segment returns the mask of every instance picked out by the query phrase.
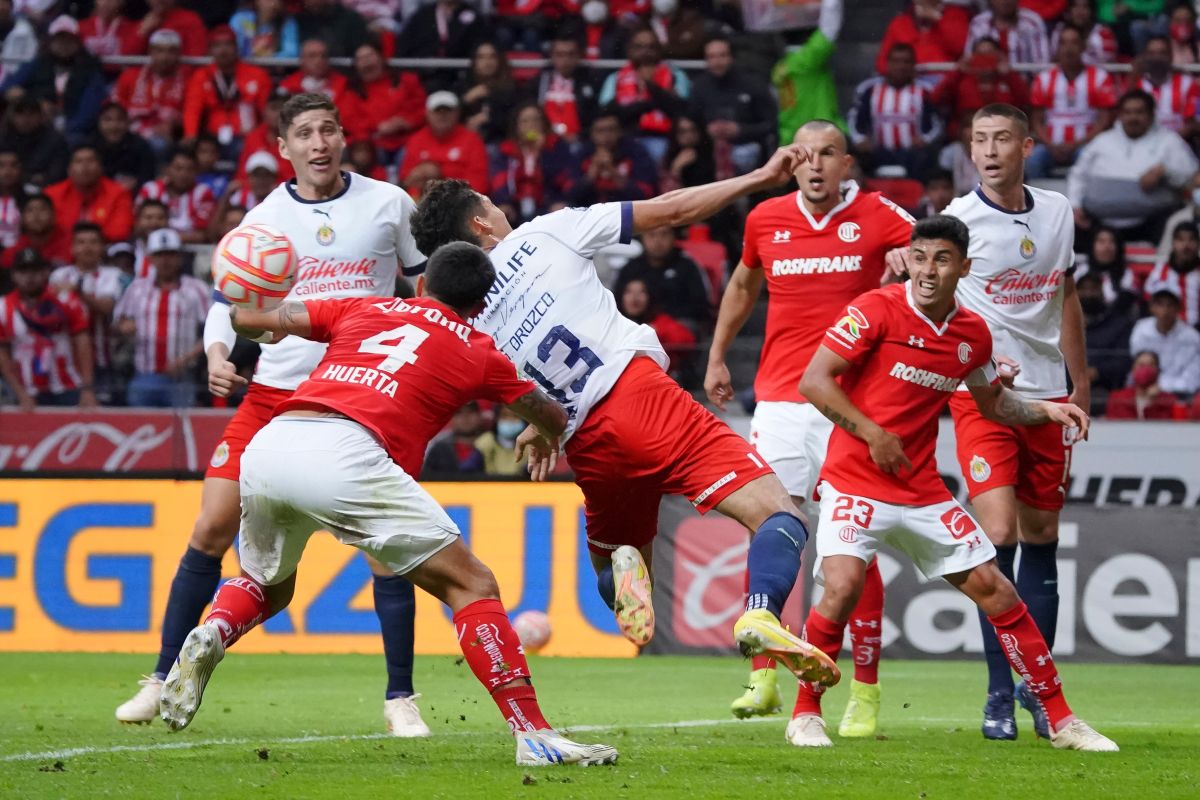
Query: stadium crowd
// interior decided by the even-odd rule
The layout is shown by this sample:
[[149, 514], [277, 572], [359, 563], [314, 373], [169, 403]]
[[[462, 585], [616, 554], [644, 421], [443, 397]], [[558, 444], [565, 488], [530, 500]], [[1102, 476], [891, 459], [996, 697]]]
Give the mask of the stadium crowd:
[[[860, 168], [856, 179], [920, 216], [936, 213], [978, 181], [967, 152], [971, 113], [989, 102], [1008, 101], [1029, 111], [1036, 143], [1027, 174], [1067, 195], [1075, 209], [1078, 289], [1085, 313], [1096, 410], [1116, 419], [1200, 419], [1200, 160], [1200, 82], [1188, 66], [1200, 64], [1200, 29], [1193, 5], [1156, 0], [1116, 3], [1106, 0], [918, 0], [899, 11], [886, 29], [872, 76], [841, 105], [831, 59], [843, 29], [843, 0], [771, 7], [733, 0], [494, 0], [254, 0], [178, 4], [177, 0], [0, 0], [0, 249], [0, 400], [23, 407], [121, 405], [175, 407], [204, 403], [201, 328], [212, 293], [204, 280], [210, 247], [292, 172], [275, 147], [280, 105], [293, 92], [323, 92], [338, 104], [348, 141], [344, 169], [399, 184], [417, 198], [430, 180], [459, 177], [493, 198], [516, 224], [562, 206], [642, 198], [747, 172], [810, 118], [830, 118], [843, 124]], [[745, 204], [690, 230], [659, 229], [603, 261], [623, 314], [652, 326], [673, 358], [672, 375], [693, 389], [723, 281], [739, 257]], [[430, 453], [439, 471], [516, 471], [507, 457], [521, 423], [513, 416], [468, 406]], [[390, 58], [467, 58], [467, 69], [394, 69]], [[250, 371], [256, 352], [242, 342], [236, 359]], [[514, 59], [545, 57], [545, 68], [518, 68]], [[148, 56], [144, 63], [118, 67], [111, 56]], [[590, 64], [597, 57], [625, 62], [611, 71]], [[292, 59], [291, 66], [250, 63], [262, 58]], [[703, 67], [681, 70], [679, 59], [698, 59]]]

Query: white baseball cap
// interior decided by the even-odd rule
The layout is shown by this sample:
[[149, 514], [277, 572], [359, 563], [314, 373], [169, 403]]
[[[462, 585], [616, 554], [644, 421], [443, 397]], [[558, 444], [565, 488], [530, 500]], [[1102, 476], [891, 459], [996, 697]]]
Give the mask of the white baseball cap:
[[147, 253], [152, 255], [163, 252], [182, 252], [182, 242], [179, 234], [175, 229], [167, 227], [154, 230], [150, 232], [147, 238]]
[[181, 36], [177, 31], [171, 29], [161, 28], [149, 36], [148, 44], [152, 47], [158, 46], [180, 48], [182, 43]]
[[62, 33], [70, 34], [75, 36], [79, 36], [79, 25], [76, 19], [66, 14], [62, 14], [54, 19], [51, 23], [48, 29], [48, 35], [53, 36]]
[[453, 92], [446, 90], [440, 90], [432, 93], [428, 96], [426, 105], [427, 111], [432, 111], [441, 108], [458, 108], [460, 104], [458, 96]]
[[246, 173], [249, 174], [258, 169], [266, 169], [273, 174], [279, 174], [279, 167], [277, 159], [267, 151], [259, 150], [249, 156], [246, 163]]

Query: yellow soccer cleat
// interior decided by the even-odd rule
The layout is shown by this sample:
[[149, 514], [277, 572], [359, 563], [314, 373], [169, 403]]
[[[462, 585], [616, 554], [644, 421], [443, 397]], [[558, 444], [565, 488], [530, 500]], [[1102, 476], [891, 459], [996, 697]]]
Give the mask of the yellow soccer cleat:
[[841, 677], [839, 669], [831, 658], [817, 648], [788, 631], [771, 612], [765, 609], [747, 610], [734, 625], [734, 638], [744, 656], [768, 655], [792, 672], [799, 679], [827, 686], [836, 685]]
[[839, 736], [846, 738], [868, 738], [875, 734], [880, 703], [880, 684], [865, 684], [852, 679], [850, 685], [850, 697], [838, 729]]
[[639, 550], [634, 547], [626, 545], [616, 548], [611, 558], [615, 594], [614, 611], [619, 628], [626, 639], [640, 647], [645, 645], [654, 637], [655, 619], [651, 591], [651, 582], [649, 572]]
[[750, 672], [749, 682], [743, 695], [733, 701], [731, 705], [731, 711], [735, 717], [742, 719], [779, 713], [782, 706], [782, 699], [777, 684], [776, 670], [771, 667]]

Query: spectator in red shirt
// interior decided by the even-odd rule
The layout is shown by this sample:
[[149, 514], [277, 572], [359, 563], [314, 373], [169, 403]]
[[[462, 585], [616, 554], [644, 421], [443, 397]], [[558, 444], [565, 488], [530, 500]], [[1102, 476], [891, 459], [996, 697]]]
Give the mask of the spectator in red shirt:
[[[138, 23], [122, 15], [125, 0], [95, 0], [93, 14], [79, 22], [79, 32], [84, 48], [96, 57], [137, 55], [143, 52], [146, 42], [138, 33]], [[116, 70], [108, 68], [109, 73]]]
[[154, 32], [149, 38], [149, 62], [142, 66], [130, 66], [123, 70], [113, 90], [113, 99], [128, 111], [133, 131], [151, 143], [159, 153], [165, 152], [177, 138], [182, 119], [190, 69], [181, 63], [181, 38], [175, 30], [163, 29]]
[[256, 127], [271, 92], [271, 80], [267, 73], [259, 67], [243, 63], [239, 59], [234, 33], [228, 26], [220, 25], [209, 33], [209, 51], [213, 63], [200, 68], [190, 79], [184, 106], [183, 123], [185, 139], [193, 139], [203, 130], [213, 134], [228, 152], [236, 153], [240, 147], [243, 137]]
[[963, 56], [971, 13], [961, 6], [947, 4], [939, 0], [916, 0], [911, 7], [894, 18], [889, 25], [879, 48], [876, 63], [876, 71], [883, 75], [887, 70], [887, 58], [894, 44], [902, 42], [911, 45], [915, 51], [918, 64], [957, 62]]
[[143, 201], [152, 199], [161, 201], [169, 208], [169, 226], [181, 234], [185, 243], [197, 243], [206, 241], [208, 226], [217, 201], [211, 189], [197, 180], [197, 162], [193, 152], [184, 147], [175, 152], [165, 168], [163, 178], [144, 185], [138, 193], [138, 205]]
[[[279, 134], [278, 125], [280, 112], [287, 97], [278, 91], [271, 96], [263, 110], [262, 122], [245, 137], [240, 160], [235, 176], [235, 180], [244, 181], [247, 175], [246, 165], [250, 157], [259, 152], [265, 152], [274, 156], [278, 154], [278, 143]], [[295, 171], [290, 162], [280, 158], [278, 166], [278, 177], [280, 181], [288, 181], [295, 177]]]
[[587, 206], [602, 202], [639, 200], [651, 197], [656, 193], [657, 166], [642, 146], [634, 138], [623, 136], [619, 115], [611, 109], [601, 109], [593, 120], [588, 143], [584, 145], [579, 153], [581, 176], [571, 189], [568, 204], [578, 206]]
[[1158, 383], [1160, 368], [1158, 355], [1152, 351], [1147, 350], [1136, 354], [1130, 376], [1132, 385], [1113, 390], [1108, 397], [1106, 417], [1110, 419], [1127, 420], [1168, 420], [1176, 418], [1176, 409], [1180, 404], [1174, 394], [1162, 390]]
[[586, 137], [596, 106], [597, 91], [594, 77], [587, 66], [581, 64], [581, 46], [575, 34], [567, 30], [556, 34], [550, 44], [549, 60], [550, 66], [542, 70], [535, 82], [534, 95], [549, 116], [555, 134], [574, 144]]
[[360, 45], [354, 56], [354, 73], [344, 94], [341, 114], [347, 137], [352, 140], [369, 140], [384, 154], [389, 163], [393, 162], [395, 154], [405, 146], [413, 132], [424, 125], [426, 94], [419, 79], [412, 72], [394, 72], [388, 67], [381, 51], [375, 43]]
[[299, 69], [289, 75], [280, 83], [279, 88], [290, 95], [304, 93], [318, 93], [326, 95], [337, 105], [343, 119], [347, 117], [341, 105], [347, 89], [347, 77], [331, 67], [328, 44], [319, 39], [309, 39], [302, 43], [299, 59]]
[[69, 264], [72, 258], [70, 233], [57, 224], [53, 201], [44, 194], [36, 194], [27, 197], [21, 210], [21, 233], [13, 244], [11, 248], [4, 253], [2, 266], [8, 268], [12, 266], [14, 256], [23, 249], [34, 249], [53, 266]]
[[630, 35], [627, 45], [628, 63], [607, 77], [601, 88], [598, 101], [602, 105], [614, 105], [627, 129], [635, 130], [639, 140], [657, 163], [665, 156], [673, 118], [686, 111], [686, 100], [690, 91], [690, 83], [685, 73], [663, 60], [662, 48], [654, 32], [644, 27]]
[[72, 229], [77, 222], [93, 222], [99, 225], [107, 242], [126, 240], [132, 232], [133, 222], [132, 200], [128, 191], [117, 182], [104, 176], [99, 154], [95, 146], [87, 144], [75, 147], [69, 163], [67, 179], [46, 188], [45, 193], [54, 202], [58, 226], [65, 230]]
[[199, 15], [192, 11], [176, 7], [176, 0], [147, 0], [149, 11], [142, 19], [138, 32], [141, 37], [148, 40], [153, 33], [161, 29], [172, 30], [179, 34], [181, 40], [183, 56], [204, 56], [208, 37], [204, 22]]
[[961, 63], [957, 71], [947, 76], [932, 94], [935, 104], [946, 109], [951, 126], [950, 138], [957, 137], [961, 120], [986, 105], [994, 103], [1005, 103], [1025, 109], [1029, 103], [1029, 90], [1023, 78], [1011, 70], [1007, 59], [995, 39], [984, 38], [977, 41], [971, 56]]
[[22, 410], [31, 411], [36, 406], [66, 406], [95, 407], [97, 403], [93, 387], [93, 357], [87, 312], [79, 298], [71, 292], [60, 293], [49, 288], [50, 264], [34, 249], [29, 248], [18, 251], [13, 266], [14, 290], [0, 299], [0, 373]]
[[550, 131], [550, 124], [545, 112], [536, 102], [530, 101], [518, 107], [513, 117], [512, 135], [500, 145], [494, 164], [491, 198], [516, 225], [563, 206], [571, 186], [578, 177], [574, 159], [568, 146]]
[[403, 186], [415, 197], [419, 197], [428, 181], [441, 178], [466, 180], [476, 192], [486, 193], [488, 189], [488, 158], [485, 146], [481, 138], [459, 122], [459, 100], [453, 92], [438, 91], [429, 95], [426, 105], [428, 125], [410, 136], [399, 171]]
[[651, 290], [645, 279], [638, 278], [627, 281], [620, 292], [620, 311], [626, 317], [635, 322], [648, 325], [654, 330], [670, 361], [668, 372], [674, 379], [682, 383], [688, 380], [691, 372], [691, 363], [695, 356], [697, 339], [688, 327], [659, 309]]

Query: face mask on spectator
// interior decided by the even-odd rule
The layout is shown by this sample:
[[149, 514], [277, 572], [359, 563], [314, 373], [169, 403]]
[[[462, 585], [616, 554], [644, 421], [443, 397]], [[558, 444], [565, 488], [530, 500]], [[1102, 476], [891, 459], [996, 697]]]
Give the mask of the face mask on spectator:
[[1171, 38], [1178, 43], [1185, 43], [1191, 40], [1191, 31], [1190, 26], [1185, 23], [1172, 23], [1169, 27]]
[[525, 428], [527, 424], [522, 420], [514, 420], [502, 419], [497, 422], [497, 434], [499, 439], [509, 442], [515, 442], [516, 439]]
[[581, 9], [581, 14], [584, 20], [589, 24], [600, 24], [607, 18], [608, 10], [606, 3], [601, 0], [588, 0], [588, 2], [583, 3]]
[[673, 13], [678, 6], [677, 0], [652, 0], [652, 6], [655, 13], [662, 16], [667, 16]]
[[1200, 207], [1200, 186], [1192, 190], [1192, 201], [1196, 206]]
[[1158, 368], [1152, 365], [1140, 365], [1133, 369], [1131, 375], [1132, 380], [1135, 387], [1145, 389], [1155, 384], [1158, 377]]

